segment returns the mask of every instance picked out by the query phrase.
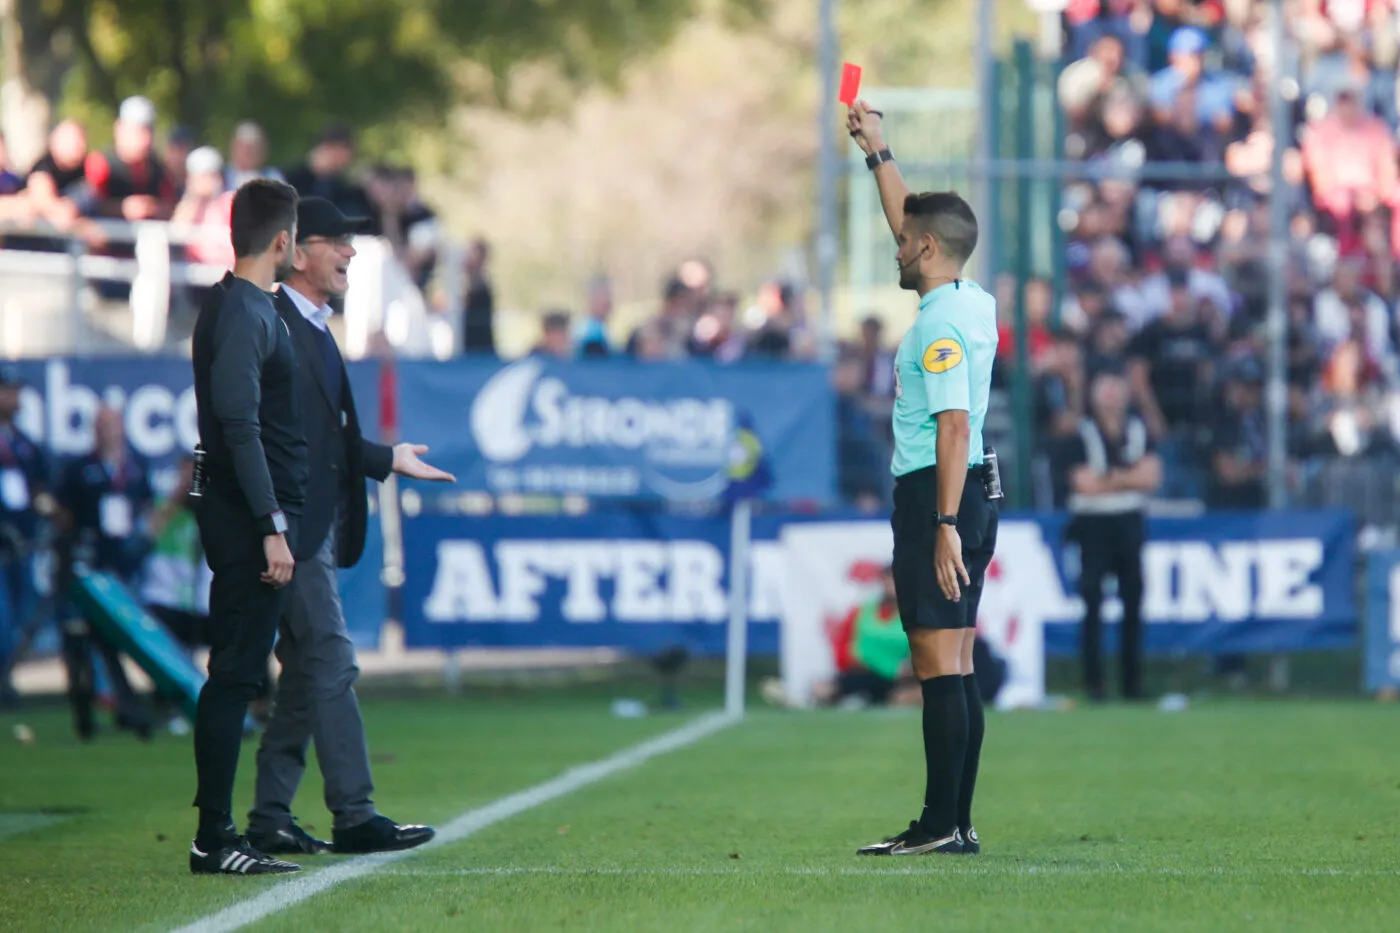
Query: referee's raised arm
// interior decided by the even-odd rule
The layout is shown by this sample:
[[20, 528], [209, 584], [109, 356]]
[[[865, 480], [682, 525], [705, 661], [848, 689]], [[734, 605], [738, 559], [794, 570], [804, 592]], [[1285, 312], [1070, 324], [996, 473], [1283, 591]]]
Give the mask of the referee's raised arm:
[[848, 130], [866, 157], [867, 166], [872, 169], [878, 188], [884, 212], [893, 235], [898, 239], [904, 218], [904, 204], [911, 192], [894, 160], [893, 154], [884, 140], [880, 112], [871, 109], [865, 101], [857, 99], [848, 111]]

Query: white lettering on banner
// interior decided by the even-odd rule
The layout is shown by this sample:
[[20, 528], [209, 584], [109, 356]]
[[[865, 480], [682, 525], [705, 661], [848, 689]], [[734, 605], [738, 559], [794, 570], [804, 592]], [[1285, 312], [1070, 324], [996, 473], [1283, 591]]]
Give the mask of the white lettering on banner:
[[[423, 605], [424, 618], [433, 623], [482, 622], [535, 622], [541, 614], [540, 603], [552, 579], [565, 582], [559, 611], [568, 623], [627, 622], [689, 622], [722, 623], [728, 618], [728, 599], [724, 581], [727, 559], [721, 550], [705, 540], [546, 540], [499, 541], [493, 551], [499, 579], [494, 583], [485, 549], [475, 541], [443, 540], [437, 544], [437, 566], [431, 590]], [[762, 621], [777, 618], [781, 593], [782, 552], [777, 542], [761, 542], [754, 545], [750, 619]], [[603, 598], [601, 580], [613, 580], [611, 606]]]
[[127, 436], [133, 448], [147, 458], [162, 458], [178, 450], [191, 450], [198, 439], [197, 410], [193, 386], [177, 393], [160, 384], [140, 384], [128, 395], [120, 386], [108, 385], [99, 392], [88, 386], [71, 382], [71, 368], [63, 361], [51, 361], [45, 367], [44, 392], [30, 386], [22, 391], [17, 425], [28, 436], [63, 456], [83, 455], [90, 451], [94, 443], [93, 431], [96, 412], [102, 402], [124, 410]]
[[[567, 384], [558, 378], [541, 378], [544, 364], [534, 358], [507, 366], [488, 380], [473, 402], [469, 420], [476, 445], [487, 459], [498, 463], [518, 461], [534, 447], [612, 447], [626, 450], [647, 449], [652, 462], [686, 466], [723, 467], [735, 422], [732, 406], [727, 399], [678, 398], [662, 401], [632, 397], [610, 398], [571, 395]], [[537, 419], [534, 425], [526, 423], [529, 413]]]
[[1146, 589], [1144, 615], [1149, 621], [1202, 623], [1214, 619], [1224, 622], [1237, 622], [1252, 618], [1314, 618], [1324, 610], [1322, 586], [1308, 580], [1324, 563], [1323, 543], [1316, 539], [1277, 539], [1273, 540], [1228, 542], [1215, 547], [1200, 541], [1155, 542], [1146, 546], [1144, 559]]

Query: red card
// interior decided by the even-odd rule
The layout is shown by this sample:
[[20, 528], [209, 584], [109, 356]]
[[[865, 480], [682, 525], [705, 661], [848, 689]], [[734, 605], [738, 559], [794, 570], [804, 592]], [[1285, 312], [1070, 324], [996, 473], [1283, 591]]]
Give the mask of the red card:
[[861, 66], [845, 63], [843, 67], [842, 78], [840, 86], [839, 102], [849, 107], [853, 104], [858, 95], [862, 72]]

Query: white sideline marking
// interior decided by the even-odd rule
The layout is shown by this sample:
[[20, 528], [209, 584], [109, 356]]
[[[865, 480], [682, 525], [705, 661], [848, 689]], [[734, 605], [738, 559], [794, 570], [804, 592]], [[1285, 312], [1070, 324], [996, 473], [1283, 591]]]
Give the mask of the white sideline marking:
[[[398, 877], [450, 877], [539, 875], [583, 877], [592, 876], [643, 876], [728, 877], [758, 875], [831, 877], [929, 875], [933, 866], [948, 862], [923, 859], [918, 867], [907, 865], [884, 869], [800, 867], [746, 868], [725, 869], [692, 867], [654, 868], [577, 868], [542, 866], [494, 867], [450, 869], [396, 869], [383, 874]], [[1019, 865], [980, 860], [976, 862], [957, 862], [965, 874], [1006, 876], [1027, 875], [1112, 875], [1135, 876], [1232, 877], [1280, 876], [1297, 877], [1392, 877], [1400, 874], [1400, 870], [1310, 868], [1248, 869], [1220, 868], [1181, 869], [1177, 868], [1136, 868], [1117, 865]]]
[[699, 718], [688, 725], [623, 750], [607, 758], [573, 768], [549, 781], [498, 799], [482, 807], [461, 814], [442, 827], [433, 841], [416, 849], [354, 857], [322, 870], [296, 875], [250, 898], [177, 929], [173, 933], [231, 933], [296, 905], [335, 886], [379, 871], [386, 866], [430, 849], [460, 841], [492, 825], [644, 763], [654, 758], [690, 745], [740, 721], [722, 712]]

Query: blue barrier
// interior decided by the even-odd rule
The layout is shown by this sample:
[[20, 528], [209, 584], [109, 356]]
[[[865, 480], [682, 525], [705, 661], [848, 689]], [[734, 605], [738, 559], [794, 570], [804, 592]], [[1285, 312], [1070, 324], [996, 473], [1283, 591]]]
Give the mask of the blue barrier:
[[509, 365], [481, 360], [401, 364], [397, 370], [401, 436], [432, 446], [432, 461], [459, 477], [458, 489], [508, 493], [583, 494], [597, 499], [717, 501], [742, 497], [829, 502], [834, 496], [834, 399], [825, 367], [802, 365], [720, 367], [698, 363], [646, 364], [623, 360], [563, 362], [531, 357]]
[[[407, 642], [416, 646], [612, 646], [644, 652], [679, 643], [700, 653], [723, 652], [728, 556], [728, 518], [687, 518], [621, 511], [579, 516], [470, 518], [425, 514], [404, 519], [407, 579], [402, 600]], [[1216, 653], [1303, 650], [1355, 644], [1354, 534], [1351, 516], [1337, 511], [1271, 514], [1216, 514], [1193, 520], [1153, 519], [1145, 558], [1147, 647], [1153, 653]], [[754, 522], [750, 645], [755, 655], [776, 651], [785, 560], [779, 536], [789, 522], [862, 520], [848, 515], [761, 516]], [[1054, 592], [1027, 594], [1046, 612], [1046, 653], [1075, 653], [1081, 604], [1075, 595], [1075, 552], [1063, 546], [1064, 517], [1007, 516], [1002, 523], [1033, 522], [1041, 527], [1042, 553], [1061, 571]], [[1027, 559], [1002, 549], [1000, 561]]]

